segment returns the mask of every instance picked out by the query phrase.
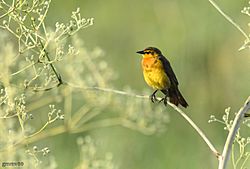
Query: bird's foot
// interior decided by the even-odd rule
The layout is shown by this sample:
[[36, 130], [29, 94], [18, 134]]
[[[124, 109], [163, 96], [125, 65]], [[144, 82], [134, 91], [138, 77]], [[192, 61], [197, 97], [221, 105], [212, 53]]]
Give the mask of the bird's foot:
[[159, 103], [163, 101], [164, 105], [167, 106], [167, 100], [168, 102], [167, 97], [166, 95], [165, 97], [160, 100], [159, 99]]
[[150, 99], [153, 103], [159, 100], [156, 98], [155, 94], [154, 92], [151, 96], [150, 94]]
[[164, 99], [163, 102], [164, 100], [164, 105], [167, 106], [167, 100], [168, 102], [167, 97], [166, 95], [163, 99]]
[[166, 107], [167, 105], [167, 96], [164, 96], [166, 97], [159, 99], [161, 100], [158, 100], [159, 103], [163, 102]]
[[157, 102], [162, 103], [160, 102], [164, 101], [165, 98], [162, 98]]

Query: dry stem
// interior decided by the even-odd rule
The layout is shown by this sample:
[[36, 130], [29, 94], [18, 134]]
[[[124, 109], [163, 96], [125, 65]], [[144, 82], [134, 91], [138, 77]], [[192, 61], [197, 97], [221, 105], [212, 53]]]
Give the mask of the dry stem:
[[225, 169], [226, 167], [226, 165], [230, 156], [231, 151], [233, 142], [240, 126], [240, 124], [244, 116], [250, 109], [250, 98], [249, 96], [245, 103], [243, 107], [238, 111], [237, 115], [236, 115], [231, 128], [229, 132], [224, 146], [222, 155], [220, 159], [219, 160], [219, 165], [218, 169]]

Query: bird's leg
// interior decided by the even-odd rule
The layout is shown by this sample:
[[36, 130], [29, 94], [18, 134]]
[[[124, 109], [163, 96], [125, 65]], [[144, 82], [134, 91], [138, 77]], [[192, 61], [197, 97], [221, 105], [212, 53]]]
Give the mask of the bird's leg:
[[163, 101], [165, 106], [167, 106], [167, 99], [168, 95], [165, 95], [164, 98], [163, 97], [160, 101], [159, 99], [159, 103]]
[[159, 103], [163, 101], [165, 106], [167, 105], [167, 97], [169, 97], [169, 91], [167, 90], [161, 90], [165, 95], [160, 101], [159, 99]]
[[164, 99], [163, 97], [164, 105], [167, 106], [167, 99], [168, 95], [165, 95]]
[[155, 90], [152, 94], [151, 96], [150, 94], [150, 98], [153, 103], [156, 101], [157, 101], [157, 99], [155, 95], [158, 90]]
[[166, 97], [162, 98], [157, 102], [162, 103], [160, 102], [164, 101], [165, 98]]

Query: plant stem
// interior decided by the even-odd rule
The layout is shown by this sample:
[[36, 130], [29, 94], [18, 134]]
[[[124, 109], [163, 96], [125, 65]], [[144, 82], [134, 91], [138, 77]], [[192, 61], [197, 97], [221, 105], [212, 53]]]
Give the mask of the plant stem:
[[43, 50], [46, 57], [49, 62], [49, 64], [52, 70], [56, 76], [56, 77], [58, 81], [58, 85], [56, 86], [61, 86], [59, 85], [63, 84], [60, 74], [57, 72], [55, 67], [51, 62], [51, 60], [48, 54], [48, 53], [45, 48], [41, 40], [38, 38], [40, 44], [42, 48], [42, 50]]
[[211, 142], [202, 131], [191, 119], [191, 118], [188, 117], [186, 113], [185, 113], [179, 108], [173, 104], [171, 103], [167, 103], [176, 110], [190, 125], [195, 129], [202, 139], [203, 139], [210, 149], [218, 159], [220, 157], [220, 153], [218, 152]]
[[224, 146], [222, 155], [220, 159], [219, 160], [219, 165], [218, 169], [225, 169], [226, 167], [226, 165], [230, 156], [232, 145], [238, 130], [240, 126], [241, 121], [246, 113], [246, 112], [250, 110], [250, 97], [248, 97], [248, 98], [243, 106], [238, 112], [237, 115], [236, 115], [231, 128], [229, 132]]
[[219, 13], [227, 20], [236, 28], [237, 28], [242, 35], [246, 38], [244, 44], [237, 50], [239, 51], [245, 49], [247, 47], [249, 47], [250, 39], [246, 32], [235, 22], [224, 12], [223, 12], [217, 4], [212, 0], [208, 0]]
[[233, 21], [234, 20], [230, 18], [226, 13], [222, 11], [218, 5], [212, 0], [208, 0], [219, 13], [227, 20], [236, 28], [240, 31], [242, 35], [246, 38], [247, 42], [249, 42], [250, 40], [247, 34], [247, 32], [246, 34], [244, 30], [243, 32], [243, 30], [238, 24]]
[[[179, 108], [173, 104], [169, 102], [167, 102], [169, 106], [170, 105], [173, 108], [189, 123], [197, 132], [205, 142], [217, 158], [219, 158], [220, 154], [216, 149], [211, 142], [197, 125], [192, 121], [190, 117], [188, 117], [186, 113], [185, 113]], [[77, 89], [82, 90], [98, 90], [100, 91], [112, 93], [121, 95], [125, 95], [130, 97], [134, 97], [138, 98], [147, 99], [149, 98], [149, 96], [133, 94], [134, 93], [129, 93], [124, 91], [109, 89], [110, 88], [92, 87], [84, 87], [78, 86], [65, 82], [64, 84]], [[157, 99], [159, 99], [158, 97]]]

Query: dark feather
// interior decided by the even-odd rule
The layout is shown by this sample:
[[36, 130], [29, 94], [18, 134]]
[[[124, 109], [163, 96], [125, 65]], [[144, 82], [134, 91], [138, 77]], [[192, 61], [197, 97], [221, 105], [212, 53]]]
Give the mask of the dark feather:
[[[171, 85], [169, 89], [168, 89], [160, 90], [166, 95], [167, 93], [170, 99], [170, 102], [178, 106], [178, 104], [180, 104], [184, 107], [186, 108], [188, 105], [186, 101], [180, 92], [178, 88], [178, 84], [179, 84], [177, 79], [171, 66], [169, 61], [162, 55], [159, 55], [159, 60], [162, 62], [165, 72], [169, 78], [171, 83]], [[168, 90], [168, 92], [166, 91]]]
[[162, 55], [159, 55], [159, 60], [162, 62], [165, 72], [169, 78], [172, 85], [178, 86], [177, 85], [179, 84], [177, 79], [171, 66], [169, 61]]

